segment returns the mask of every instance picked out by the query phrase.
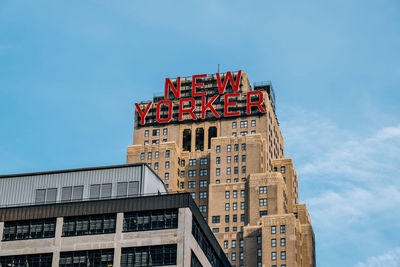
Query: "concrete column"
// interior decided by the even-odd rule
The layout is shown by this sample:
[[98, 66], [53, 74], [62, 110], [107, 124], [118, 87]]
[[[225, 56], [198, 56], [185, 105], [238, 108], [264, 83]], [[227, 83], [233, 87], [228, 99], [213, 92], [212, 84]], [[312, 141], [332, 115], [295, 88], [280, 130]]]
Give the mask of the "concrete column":
[[[0, 240], [3, 239], [4, 226], [4, 222], [0, 222]], [[0, 250], [1, 248], [1, 241], [0, 243]]]
[[52, 267], [58, 267], [59, 265], [60, 258], [61, 242], [62, 235], [63, 221], [63, 217], [60, 217], [56, 219], [56, 228], [54, 242], [54, 247], [52, 263]]
[[114, 255], [113, 266], [120, 266], [121, 256], [121, 245], [122, 237], [123, 225], [124, 213], [117, 213], [116, 224], [116, 230], [114, 242]]
[[193, 125], [191, 128], [191, 152], [194, 152], [195, 150], [196, 133], [196, 127]]

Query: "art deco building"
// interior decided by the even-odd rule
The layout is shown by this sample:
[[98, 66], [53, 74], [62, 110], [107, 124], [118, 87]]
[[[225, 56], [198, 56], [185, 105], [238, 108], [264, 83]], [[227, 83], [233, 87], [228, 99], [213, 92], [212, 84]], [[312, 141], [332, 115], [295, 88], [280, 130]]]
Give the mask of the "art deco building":
[[[233, 266], [241, 266], [252, 267], [256, 266], [273, 267], [315, 266], [315, 241], [310, 219], [305, 204], [298, 204], [298, 178], [292, 160], [284, 157], [284, 144], [275, 110], [275, 95], [270, 83], [255, 83], [252, 88], [246, 73], [234, 72], [233, 79], [240, 77], [239, 91], [233, 92], [232, 81], [227, 83], [225, 93], [239, 93], [233, 99], [238, 105], [227, 108], [232, 112], [239, 112], [234, 116], [217, 118], [210, 110], [206, 111], [205, 118], [201, 120], [201, 96], [194, 96], [196, 107], [193, 114], [198, 118], [194, 120], [186, 113], [180, 121], [177, 112], [179, 100], [173, 93], [168, 95], [174, 106], [171, 122], [161, 123], [156, 120], [156, 104], [164, 99], [163, 96], [155, 97], [142, 125], [139, 114], [135, 112], [135, 124], [133, 145], [127, 147], [127, 162], [146, 162], [162, 178], [170, 191], [189, 192], [192, 196]], [[206, 101], [218, 93], [218, 80], [216, 75], [209, 75], [196, 81], [204, 83], [196, 88], [198, 92], [207, 92]], [[252, 107], [250, 115], [246, 106], [246, 95], [256, 90], [262, 92], [264, 99], [262, 106], [264, 113], [258, 107]], [[181, 90], [181, 97], [192, 97], [192, 77], [180, 78]], [[222, 94], [213, 104], [217, 113], [223, 114], [225, 102]], [[161, 108], [161, 115], [165, 116], [169, 111]], [[147, 103], [140, 103], [141, 110], [145, 110]], [[222, 81], [230, 74], [222, 74]], [[177, 78], [171, 82], [177, 87]]]

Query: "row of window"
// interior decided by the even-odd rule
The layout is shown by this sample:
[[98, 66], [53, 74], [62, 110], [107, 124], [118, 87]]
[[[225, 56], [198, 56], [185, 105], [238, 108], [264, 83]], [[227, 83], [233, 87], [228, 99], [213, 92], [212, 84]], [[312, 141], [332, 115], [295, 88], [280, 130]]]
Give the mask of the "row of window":
[[[177, 247], [176, 243], [171, 245], [148, 246], [142, 247], [130, 247], [121, 249], [121, 267], [126, 267], [130, 266], [139, 267], [156, 266], [177, 265]], [[100, 267], [108, 267], [113, 266], [114, 256], [114, 249], [103, 249], [101, 250], [75, 251], [71, 252], [61, 252], [60, 254], [59, 267], [65, 267], [93, 266]], [[52, 267], [53, 254], [49, 253], [47, 254], [43, 254], [21, 255], [0, 257], [0, 266], [18, 266], [23, 267], [27, 266], [32, 267]]]
[[[220, 228], [212, 228], [213, 233], [218, 233], [220, 232]], [[232, 228], [232, 232], [237, 232], [238, 230], [237, 226], [233, 226]], [[230, 232], [230, 228], [229, 227], [225, 227], [225, 229], [224, 229], [226, 233]], [[240, 226], [240, 231], [243, 232], [243, 226]]]
[[[152, 136], [159, 136], [160, 134], [160, 129], [154, 129], [152, 132]], [[168, 135], [168, 130], [169, 129], [165, 128], [163, 130], [163, 135]], [[149, 135], [149, 130], [145, 130], [144, 135], [146, 137], [150, 136]]]
[[[286, 233], [286, 226], [284, 225], [280, 225], [280, 233]], [[271, 226], [271, 234], [276, 234], [276, 226]]]
[[[234, 157], [234, 162], [237, 163], [239, 162], [239, 157], [240, 156], [236, 155]], [[241, 160], [242, 162], [246, 162], [246, 156], [245, 154], [241, 156]], [[221, 159], [220, 157], [216, 157], [216, 164], [220, 164], [221, 163]], [[227, 163], [231, 163], [231, 156], [227, 156]]]
[[[220, 176], [221, 174], [221, 170], [220, 168], [216, 168], [216, 176]], [[231, 167], [228, 167], [226, 170], [226, 174], [228, 175], [232, 174], [231, 171]], [[241, 169], [241, 173], [244, 174], [246, 173], [246, 166], [242, 166]], [[234, 174], [239, 174], [239, 169], [238, 167], [234, 167]]]
[[[248, 131], [241, 131], [240, 134], [242, 136], [246, 136], [248, 133]], [[237, 137], [237, 132], [232, 132], [232, 136], [235, 137]], [[252, 134], [256, 134], [256, 130], [252, 130], [251, 133]]]
[[[165, 157], [168, 158], [170, 157], [170, 150], [166, 150], [165, 153]], [[151, 159], [153, 158], [153, 154], [152, 152], [148, 152], [148, 157], [146, 158]], [[159, 158], [159, 151], [155, 151], [154, 154], [154, 155], [156, 159]], [[145, 153], [141, 153], [141, 155], [140, 159], [143, 160], [145, 159]]]
[[[152, 144], [159, 144], [160, 142], [160, 140], [158, 139], [154, 139], [153, 141], [152, 139]], [[148, 145], [149, 143], [148, 139], [147, 141], [146, 139], [144, 142], [144, 145]], [[162, 140], [163, 143], [167, 142], [167, 139], [166, 138]]]
[[[225, 211], [229, 211], [231, 206], [230, 203], [225, 203]], [[233, 202], [232, 205], [232, 210], [237, 210], [237, 202]], [[245, 209], [245, 202], [240, 202], [240, 209], [243, 210]]]
[[[246, 143], [242, 143], [241, 145], [242, 151], [246, 151]], [[234, 151], [239, 151], [239, 144], [234, 144]], [[221, 152], [221, 147], [222, 146], [218, 145], [216, 147], [216, 152], [219, 153]], [[232, 146], [233, 145], [227, 145], [227, 152], [231, 152]]]
[[[237, 198], [238, 196], [238, 192], [237, 190], [233, 190], [232, 192], [232, 196], [233, 198]], [[231, 191], [225, 191], [225, 197], [226, 199], [230, 199], [231, 193]], [[240, 197], [243, 198], [245, 197], [245, 190], [240, 190]]]
[[[248, 126], [248, 121], [246, 120], [244, 121], [240, 121], [240, 128], [247, 128]], [[237, 122], [235, 121], [233, 122], [232, 123], [232, 128], [235, 129], [237, 128]], [[251, 120], [251, 126], [254, 127], [256, 126], [256, 120]]]
[[[208, 163], [208, 158], [200, 158], [200, 165], [207, 165]], [[189, 159], [189, 166], [196, 166], [197, 164], [197, 160], [195, 159]], [[185, 160], [181, 160], [180, 162], [180, 166], [183, 167], [185, 167]]]
[[[178, 227], [178, 209], [168, 210], [149, 211], [126, 213], [124, 214], [123, 229], [124, 232], [130, 232], [154, 230], [167, 229], [174, 229]], [[101, 234], [115, 233], [116, 225], [116, 214], [103, 214], [101, 215], [80, 216], [72, 217], [65, 217], [62, 230], [62, 237], [73, 236]], [[44, 220], [33, 220], [9, 222], [4, 223], [3, 240], [7, 241], [14, 240], [45, 238], [53, 238], [55, 235], [56, 219], [48, 219]]]
[[[281, 173], [284, 174], [286, 173], [286, 169], [285, 166], [281, 166]], [[278, 167], [274, 167], [274, 172], [278, 172]]]
[[[80, 185], [78, 186], [69, 186], [61, 188], [61, 201], [77, 201], [83, 199], [84, 185]], [[94, 184], [90, 185], [89, 197], [92, 199], [107, 198], [111, 198], [112, 194], [112, 183], [105, 183], [103, 184]], [[57, 201], [58, 188], [48, 188], [46, 189], [36, 189], [35, 194], [35, 203], [38, 204], [49, 203], [53, 203]], [[131, 181], [127, 182], [117, 182], [117, 197], [134, 196], [139, 193], [139, 181]]]
[[[220, 216], [212, 216], [212, 223], [215, 224], [220, 223], [221, 219], [220, 221]], [[230, 217], [231, 219], [230, 215], [225, 215], [225, 223], [229, 223], [230, 221]], [[233, 214], [232, 217], [232, 222], [237, 222], [237, 214]], [[245, 214], [241, 214], [240, 217], [240, 221], [243, 222], [245, 221]]]

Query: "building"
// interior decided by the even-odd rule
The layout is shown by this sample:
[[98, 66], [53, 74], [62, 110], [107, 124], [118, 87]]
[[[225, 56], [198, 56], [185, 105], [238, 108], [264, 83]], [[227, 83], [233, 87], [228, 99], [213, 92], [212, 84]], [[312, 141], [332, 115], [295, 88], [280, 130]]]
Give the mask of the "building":
[[119, 266], [123, 267], [134, 266], [205, 266], [231, 267], [229, 262], [189, 193], [175, 194], [167, 194], [163, 181], [144, 163], [36, 173], [0, 176], [0, 186], [1, 194], [7, 194], [8, 198], [2, 198], [0, 209], [0, 267], [11, 266], [48, 267], [91, 266]]
[[[315, 266], [315, 241], [310, 218], [305, 205], [298, 202], [298, 178], [292, 160], [284, 157], [284, 144], [275, 110], [275, 95], [270, 82], [255, 83], [252, 88], [246, 73], [240, 71], [232, 73], [209, 75], [196, 75], [189, 77], [166, 80], [165, 96], [157, 96], [150, 102], [137, 104], [135, 116], [135, 124], [133, 145], [127, 147], [127, 162], [146, 162], [162, 178], [170, 191], [189, 192], [198, 205], [203, 216], [210, 226], [233, 266], [267, 266], [271, 267], [306, 266]], [[212, 103], [212, 109], [205, 103]]]

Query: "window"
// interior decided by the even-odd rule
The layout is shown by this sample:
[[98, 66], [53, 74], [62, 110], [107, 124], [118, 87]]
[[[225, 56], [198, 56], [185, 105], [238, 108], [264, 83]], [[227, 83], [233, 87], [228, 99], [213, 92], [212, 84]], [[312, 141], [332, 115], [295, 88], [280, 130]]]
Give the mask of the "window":
[[166, 150], [166, 154], [165, 157], [168, 158], [170, 157], [170, 150]]
[[262, 251], [259, 247], [257, 250], [257, 256], [260, 257], [262, 256]]
[[[262, 267], [262, 262], [258, 261], [257, 263], [257, 267]], [[274, 266], [273, 265], [273, 267], [274, 267]], [[275, 265], [275, 267], [276, 267], [276, 266]]]
[[15, 240], [33, 239], [44, 238], [51, 238], [55, 236], [56, 219], [42, 219], [40, 220], [13, 221], [8, 221], [4, 222], [4, 227], [2, 240], [6, 241]]
[[207, 187], [207, 180], [200, 180], [200, 187]]
[[169, 179], [169, 174], [167, 171], [164, 175], [164, 179], [167, 180]]
[[180, 177], [183, 178], [185, 177], [185, 172], [183, 171], [180, 172]]
[[107, 183], [105, 184], [98, 184], [90, 185], [90, 198], [92, 199], [105, 198], [109, 198], [111, 197], [112, 189], [112, 185], [111, 183]]
[[241, 133], [240, 131], [241, 136], [245, 136], [249, 133], [246, 131], [242, 131]]
[[147, 141], [146, 139], [144, 142], [144, 145], [148, 145], [149, 143], [148, 139]]
[[227, 145], [227, 152], [231, 152], [231, 145]]
[[220, 168], [217, 168], [216, 171], [216, 176], [220, 176]]
[[241, 210], [244, 210], [245, 208], [245, 202], [241, 202]]
[[284, 174], [285, 174], [285, 166], [281, 166], [281, 173]]
[[152, 144], [159, 144], [159, 140], [158, 139], [156, 140], [152, 140]]
[[267, 206], [267, 199], [265, 198], [261, 199], [259, 199], [259, 206]]
[[201, 169], [200, 172], [200, 177], [202, 177], [207, 176], [208, 172], [207, 169]]
[[4, 256], [0, 257], [0, 266], [13, 266], [17, 267], [28, 266], [32, 266], [51, 267], [52, 265], [52, 255], [53, 254], [50, 253], [46, 254], [40, 254], [22, 255], [8, 256]]
[[231, 156], [227, 156], [227, 163], [231, 163]]
[[226, 183], [231, 183], [231, 179], [226, 179]]
[[232, 136], [235, 137], [237, 137], [237, 133], [236, 132], [232, 132]]
[[81, 200], [83, 197], [83, 186], [71, 186], [69, 187], [64, 187], [62, 188], [61, 201], [71, 201], [72, 198], [73, 202], [75, 200]]
[[281, 253], [281, 260], [286, 260], [286, 251], [281, 251], [280, 255]]
[[233, 205], [233, 210], [237, 210], [237, 202], [234, 202]]
[[149, 130], [145, 130], [145, 134], [144, 132], [145, 137], [148, 137], [149, 135]]
[[231, 259], [232, 261], [236, 261], [236, 253], [233, 252], [231, 255]]
[[225, 203], [225, 210], [228, 211], [230, 210], [230, 204], [229, 203]]
[[206, 199], [207, 197], [207, 192], [200, 192], [199, 194], [199, 198], [202, 199]]
[[216, 164], [220, 164], [220, 157], [216, 157]]
[[272, 252], [271, 254], [271, 258], [272, 260], [276, 260], [276, 252]]
[[256, 120], [252, 120], [251, 122], [251, 126], [254, 127], [256, 126]]
[[240, 260], [244, 260], [244, 253], [242, 252], [241, 251], [239, 255], [241, 256], [239, 256]]
[[234, 158], [234, 162], [237, 163], [238, 161], [238, 155], [235, 155]]
[[201, 158], [200, 161], [200, 165], [207, 165], [208, 163], [208, 158]]
[[144, 160], [145, 157], [145, 153], [141, 153], [140, 159], [143, 160]]
[[69, 217], [65, 217], [62, 230], [62, 236], [72, 236], [89, 235], [102, 234], [115, 233], [116, 221], [116, 214], [104, 214], [100, 215], [82, 216]]
[[233, 198], [237, 198], [237, 190], [233, 190]]
[[156, 151], [155, 154], [155, 158], [158, 159], [159, 157], [159, 151]]
[[246, 166], [242, 166], [242, 174], [245, 173], [246, 173]]
[[158, 129], [154, 129], [153, 132], [153, 134], [151, 135], [155, 136], [159, 136], [160, 134], [160, 130]]
[[201, 205], [200, 207], [199, 205], [200, 212], [207, 212], [207, 206], [203, 205]]
[[276, 167], [274, 167], [274, 172], [277, 172], [278, 170], [278, 168]]
[[195, 188], [196, 186], [196, 182], [194, 181], [189, 181], [188, 184], [188, 188]]
[[268, 215], [268, 211], [266, 210], [262, 210], [264, 211], [260, 211], [259, 215], [261, 216], [259, 217], [266, 216]]
[[239, 145], [237, 144], [234, 145], [234, 150], [237, 151], [238, 151], [239, 147]]
[[245, 190], [241, 190], [241, 197], [244, 198], [245, 196]]
[[218, 178], [216, 181], [216, 184], [220, 184], [220, 180]]
[[189, 162], [189, 166], [196, 166], [196, 159], [190, 159]]
[[185, 167], [185, 160], [181, 160], [181, 167]]
[[271, 234], [276, 234], [276, 226], [271, 226]]
[[286, 233], [286, 229], [285, 225], [281, 225], [280, 228], [280, 233]]
[[234, 182], [239, 182], [239, 179], [238, 178], [234, 178]]
[[163, 139], [163, 142], [167, 142], [167, 139]]
[[220, 223], [220, 216], [212, 216], [212, 223]]
[[225, 191], [225, 198], [228, 199], [230, 198], [230, 191]]
[[232, 215], [232, 220], [233, 222], [237, 222], [237, 214], [233, 214], [235, 215]]
[[195, 200], [196, 198], [196, 193], [194, 192], [192, 192], [190, 193], [193, 199]]
[[35, 203], [51, 203], [56, 202], [57, 198], [57, 188], [49, 188], [47, 189], [37, 189], [36, 192], [35, 199]]
[[226, 170], [226, 174], [229, 175], [231, 174], [231, 169], [229, 166]]
[[232, 245], [231, 246], [232, 248], [236, 248], [236, 240], [232, 240]]
[[256, 134], [256, 130], [253, 130], [252, 129], [251, 134]]
[[242, 145], [242, 151], [246, 151], [246, 144], [244, 142]]
[[170, 163], [169, 165], [169, 161], [166, 161], [165, 164], [165, 169], [169, 169]]
[[229, 223], [230, 219], [230, 216], [229, 215], [225, 215], [225, 223]]
[[154, 169], [157, 170], [158, 170], [159, 163], [157, 162], [155, 163], [154, 164]]
[[262, 237], [261, 236], [257, 236], [257, 244], [261, 244], [262, 242]]
[[191, 177], [195, 177], [196, 175], [196, 170], [189, 170], [188, 172], [188, 176]]
[[240, 121], [240, 128], [247, 128], [248, 126], [248, 122], [246, 121]]
[[[151, 266], [156, 266], [177, 265], [177, 247], [176, 243], [171, 245], [167, 245], [151, 246], [141, 247], [121, 248], [121, 267], [138, 266], [138, 267]], [[92, 266], [113, 266], [113, 262], [109, 265], [89, 265]]]
[[228, 248], [228, 240], [225, 240], [224, 243], [224, 247], [225, 249]]
[[165, 128], [163, 130], [163, 135], [168, 135], [168, 130], [169, 129]]
[[216, 152], [219, 153], [220, 153], [221, 149], [220, 145], [217, 145], [216, 148]]
[[239, 247], [242, 248], [244, 247], [244, 240], [242, 239], [240, 239], [239, 243]]
[[242, 162], [246, 162], [246, 155], [242, 155]]
[[276, 247], [276, 239], [274, 238], [275, 239], [271, 239], [271, 247]]
[[214, 228], [212, 229], [213, 233], [219, 233], [219, 228]]
[[234, 174], [238, 174], [238, 167], [234, 167]]
[[286, 239], [285, 238], [281, 238], [280, 241], [280, 243], [281, 247], [285, 247], [286, 245]]
[[267, 186], [261, 186], [259, 189], [259, 194], [266, 194], [267, 192]]
[[237, 127], [237, 122], [233, 121], [235, 122], [232, 122], [232, 129], [236, 129]]

